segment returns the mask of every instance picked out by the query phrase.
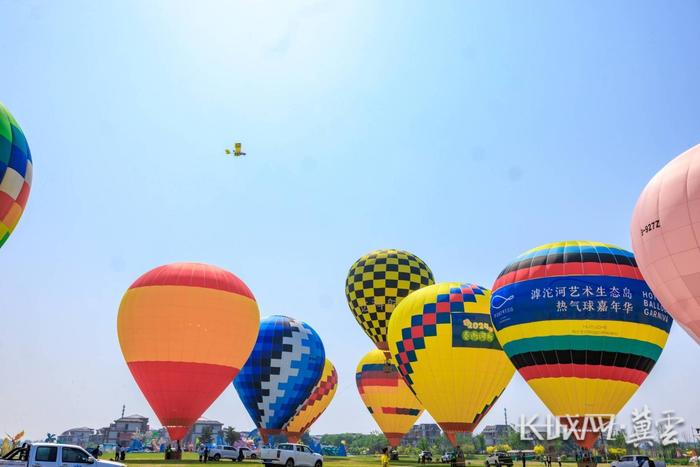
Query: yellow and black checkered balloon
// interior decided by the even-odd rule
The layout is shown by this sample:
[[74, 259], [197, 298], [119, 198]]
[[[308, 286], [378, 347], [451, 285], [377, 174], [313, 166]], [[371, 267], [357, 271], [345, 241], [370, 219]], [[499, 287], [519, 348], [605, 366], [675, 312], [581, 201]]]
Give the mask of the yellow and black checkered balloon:
[[346, 281], [346, 296], [348, 304], [357, 321], [379, 349], [388, 350], [386, 339], [388, 325], [391, 314], [400, 301], [410, 293], [423, 287], [434, 284], [433, 273], [421, 259], [409, 252], [393, 249], [374, 251], [363, 256], [354, 263], [350, 269]]

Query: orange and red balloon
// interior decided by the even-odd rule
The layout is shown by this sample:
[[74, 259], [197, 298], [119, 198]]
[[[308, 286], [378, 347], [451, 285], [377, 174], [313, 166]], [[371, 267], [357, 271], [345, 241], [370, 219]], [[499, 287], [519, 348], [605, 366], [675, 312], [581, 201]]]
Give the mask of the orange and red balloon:
[[246, 285], [234, 274], [214, 266], [194, 263], [176, 263], [155, 268], [137, 279], [124, 295], [118, 312], [118, 335], [124, 357], [133, 376], [157, 416], [173, 440], [182, 440], [193, 424], [233, 380], [250, 354], [256, 340], [260, 318], [256, 300]]

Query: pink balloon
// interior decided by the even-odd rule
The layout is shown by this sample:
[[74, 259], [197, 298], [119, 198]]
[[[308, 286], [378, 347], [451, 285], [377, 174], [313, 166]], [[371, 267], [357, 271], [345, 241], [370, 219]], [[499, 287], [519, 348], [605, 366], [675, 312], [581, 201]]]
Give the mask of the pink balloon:
[[631, 226], [632, 245], [638, 265], [646, 281], [660, 302], [680, 325], [700, 344], [700, 144], [672, 160], [653, 177], [641, 194], [634, 210]]

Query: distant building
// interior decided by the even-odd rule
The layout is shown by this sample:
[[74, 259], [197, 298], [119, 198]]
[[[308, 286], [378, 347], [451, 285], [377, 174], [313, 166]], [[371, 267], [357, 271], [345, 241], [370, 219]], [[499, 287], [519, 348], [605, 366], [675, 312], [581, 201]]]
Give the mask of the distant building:
[[211, 430], [212, 438], [211, 442], [215, 444], [217, 443], [217, 438], [223, 438], [223, 423], [215, 420], [210, 420], [203, 417], [197, 420], [190, 431], [184, 439], [183, 442], [183, 447], [189, 447], [190, 444], [194, 448], [196, 448], [197, 441], [201, 436], [206, 427]]
[[104, 427], [96, 430], [94, 434], [89, 438], [88, 446], [93, 446], [100, 445], [104, 444], [110, 427]]
[[85, 427], [81, 427], [77, 428], [73, 428], [65, 431], [57, 437], [57, 443], [78, 445], [82, 447], [87, 447], [90, 443], [91, 437], [95, 435], [95, 430], [91, 428]]
[[481, 433], [484, 437], [484, 439], [486, 446], [490, 446], [498, 444], [502, 444], [507, 443], [510, 433], [514, 432], [514, 428], [509, 425], [501, 424], [503, 425], [488, 425], [483, 429]]
[[133, 439], [138, 439], [144, 436], [147, 431], [149, 431], [148, 418], [137, 414], [126, 416], [116, 420], [108, 427], [104, 429], [106, 434], [103, 442], [110, 444], [118, 444], [124, 447], [128, 447]]
[[440, 427], [436, 424], [416, 424], [411, 429], [402, 439], [401, 444], [405, 446], [416, 446], [421, 439], [425, 439], [430, 442], [438, 440], [442, 434]]

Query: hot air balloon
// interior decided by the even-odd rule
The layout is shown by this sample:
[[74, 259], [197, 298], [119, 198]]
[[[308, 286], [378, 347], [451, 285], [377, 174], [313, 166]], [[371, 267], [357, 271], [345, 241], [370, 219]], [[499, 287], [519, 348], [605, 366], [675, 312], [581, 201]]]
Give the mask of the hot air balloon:
[[386, 361], [384, 352], [376, 349], [366, 354], [359, 363], [356, 370], [356, 382], [359, 393], [365, 405], [392, 447], [396, 448], [403, 437], [411, 428], [423, 412], [423, 408], [417, 398], [404, 382], [396, 367], [392, 364]]
[[447, 437], [456, 446], [456, 433], [471, 433], [497, 400], [514, 374], [514, 368], [501, 348], [493, 330], [489, 313], [490, 291], [478, 285], [453, 282], [436, 284], [411, 293], [395, 309], [389, 325], [388, 342], [391, 353], [402, 376], [425, 408], [440, 426]]
[[670, 162], [653, 177], [641, 194], [634, 210], [631, 226], [632, 245], [640, 269], [649, 286], [659, 301], [696, 342], [700, 343], [700, 144], [685, 152]]
[[332, 400], [336, 392], [338, 383], [338, 376], [335, 368], [330, 361], [326, 359], [321, 377], [306, 400], [299, 408], [293, 417], [285, 426], [283, 431], [287, 436], [289, 442], [297, 443], [314, 422], [321, 416]]
[[403, 298], [413, 291], [434, 283], [433, 273], [422, 260], [409, 252], [393, 249], [373, 251], [361, 257], [351, 266], [346, 279], [346, 296], [348, 304], [355, 318], [365, 332], [380, 350], [388, 350], [386, 339], [388, 323], [393, 311]]
[[33, 168], [31, 154], [23, 132], [9, 111], [0, 102], [0, 248], [5, 243], [16, 226], [25, 208], [29, 196], [32, 180], [32, 174]]
[[259, 313], [254, 296], [245, 284], [232, 273], [210, 265], [190, 263], [176, 263], [155, 268], [142, 276], [127, 290], [120, 305], [118, 317], [118, 335], [122, 351], [131, 373], [172, 440], [182, 440], [195, 422], [222, 392], [237, 374], [253, 348], [258, 331]]
[[632, 253], [612, 245], [586, 241], [570, 241], [547, 244], [525, 252], [504, 269], [494, 284], [491, 313], [498, 338], [508, 356], [523, 377], [552, 413], [571, 429], [581, 447], [590, 448], [609, 423], [612, 416], [618, 413], [646, 378], [664, 348], [672, 322], [642, 278]]
[[306, 323], [284, 316], [274, 315], [261, 320], [257, 341], [250, 356], [233, 383], [246, 409], [257, 427], [264, 442], [268, 443], [269, 435], [278, 435], [308, 397], [321, 377], [325, 361], [325, 353], [322, 341], [315, 331]]

